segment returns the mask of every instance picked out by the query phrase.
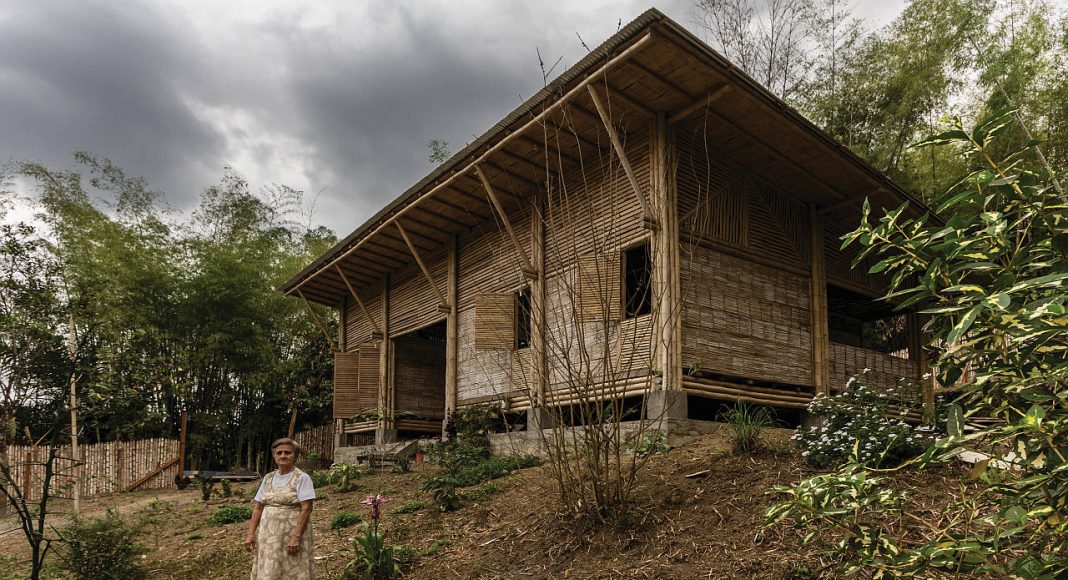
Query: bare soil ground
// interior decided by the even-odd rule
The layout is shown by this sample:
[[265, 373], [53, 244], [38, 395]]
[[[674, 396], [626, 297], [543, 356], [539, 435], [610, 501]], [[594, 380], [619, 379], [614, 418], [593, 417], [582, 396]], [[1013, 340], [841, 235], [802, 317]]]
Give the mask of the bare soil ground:
[[[330, 530], [330, 522], [340, 510], [367, 513], [359, 503], [368, 493], [381, 493], [391, 498], [382, 520], [391, 544], [421, 551], [405, 568], [406, 579], [479, 578], [791, 578], [835, 577], [837, 564], [820, 555], [819, 545], [799, 547], [800, 532], [784, 527], [762, 529], [763, 512], [775, 499], [766, 492], [774, 485], [793, 483], [811, 474], [787, 442], [788, 431], [770, 431], [767, 451], [752, 457], [733, 454], [723, 429], [716, 427], [710, 433], [673, 436], [669, 453], [653, 457], [642, 474], [632, 517], [614, 526], [605, 526], [561, 516], [550, 473], [545, 466], [523, 470], [494, 482], [501, 488], [478, 500], [467, 500], [458, 512], [441, 513], [430, 507], [408, 514], [396, 513], [407, 501], [431, 501], [421, 488], [424, 476], [437, 470], [431, 466], [415, 466], [411, 472], [400, 474], [382, 470], [362, 478], [356, 491], [340, 494], [332, 484], [319, 490], [324, 497], [316, 502], [313, 514], [318, 577], [336, 579], [352, 558], [352, 543], [361, 526]], [[87, 516], [114, 509], [142, 530], [141, 541], [147, 549], [143, 562], [151, 578], [246, 578], [252, 562], [242, 545], [247, 522], [214, 526], [208, 519], [222, 505], [244, 501], [234, 498], [203, 502], [196, 488], [98, 496], [84, 502]], [[911, 487], [919, 509], [937, 515], [939, 505], [958, 489], [964, 472], [945, 470], [903, 475], [899, 484]], [[19, 530], [1, 534], [0, 577], [24, 577], [29, 553]], [[0, 532], [16, 527], [10, 516], [0, 521]], [[236, 485], [250, 498], [258, 483]], [[707, 473], [690, 479], [685, 476], [707, 469]]]

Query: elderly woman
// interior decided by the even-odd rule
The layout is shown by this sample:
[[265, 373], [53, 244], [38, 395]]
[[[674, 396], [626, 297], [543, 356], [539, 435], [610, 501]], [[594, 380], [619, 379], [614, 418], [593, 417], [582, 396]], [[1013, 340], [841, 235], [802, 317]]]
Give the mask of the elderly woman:
[[310, 580], [314, 578], [313, 536], [310, 520], [315, 491], [310, 477], [294, 466], [300, 449], [296, 442], [288, 438], [281, 438], [271, 445], [273, 458], [279, 469], [264, 476], [255, 498], [255, 505], [245, 541], [246, 549], [254, 552], [251, 580]]

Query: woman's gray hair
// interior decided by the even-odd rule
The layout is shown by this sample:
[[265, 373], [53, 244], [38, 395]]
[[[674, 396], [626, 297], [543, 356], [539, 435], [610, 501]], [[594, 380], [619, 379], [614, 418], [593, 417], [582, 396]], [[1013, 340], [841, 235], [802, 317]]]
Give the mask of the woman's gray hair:
[[271, 448], [272, 452], [279, 446], [284, 445], [288, 445], [292, 447], [295, 456], [299, 456], [302, 454], [302, 450], [300, 446], [297, 442], [290, 438], [285, 437], [276, 440], [271, 444]]

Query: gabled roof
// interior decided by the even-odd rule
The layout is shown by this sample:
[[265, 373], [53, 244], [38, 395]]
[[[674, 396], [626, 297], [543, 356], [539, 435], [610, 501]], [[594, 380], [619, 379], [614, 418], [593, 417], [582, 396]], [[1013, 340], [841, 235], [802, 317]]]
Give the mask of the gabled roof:
[[309, 300], [332, 306], [340, 303], [349, 282], [357, 288], [377, 282], [384, 273], [407, 266], [413, 259], [395, 224], [402, 221], [418, 251], [432, 253], [457, 233], [468, 231], [492, 216], [474, 167], [479, 165], [494, 183], [505, 184], [513, 205], [544, 182], [546, 158], [565, 169], [584, 155], [605, 150], [604, 129], [585, 87], [592, 84], [605, 96], [615, 126], [626, 127], [661, 113], [679, 127], [703, 130], [718, 151], [800, 200], [819, 207], [831, 218], [856, 219], [858, 203], [869, 197], [873, 206], [893, 207], [907, 200], [920, 211], [924, 205], [842, 144], [833, 139], [685, 29], [654, 8], [635, 19], [446, 162], [442, 164], [292, 278], [281, 289], [287, 293], [299, 292]]

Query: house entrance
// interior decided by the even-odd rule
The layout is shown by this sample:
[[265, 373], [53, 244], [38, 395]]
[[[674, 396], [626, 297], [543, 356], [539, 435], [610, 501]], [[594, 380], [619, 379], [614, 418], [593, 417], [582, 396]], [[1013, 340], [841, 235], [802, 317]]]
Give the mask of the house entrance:
[[401, 439], [440, 433], [445, 409], [445, 384], [447, 335], [445, 321], [393, 338], [394, 397], [395, 424]]

